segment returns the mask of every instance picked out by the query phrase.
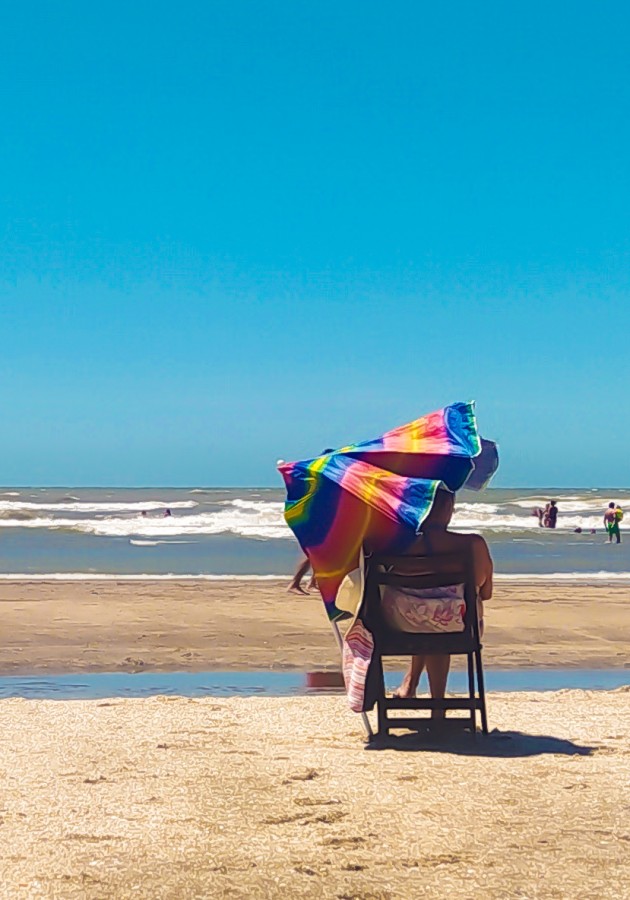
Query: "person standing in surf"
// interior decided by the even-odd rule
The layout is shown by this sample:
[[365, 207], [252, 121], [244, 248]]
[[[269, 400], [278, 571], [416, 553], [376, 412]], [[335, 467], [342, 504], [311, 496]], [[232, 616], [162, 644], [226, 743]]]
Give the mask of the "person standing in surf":
[[621, 544], [620, 531], [620, 523], [623, 518], [623, 512], [619, 506], [614, 502], [611, 502], [604, 514], [604, 523], [608, 533], [608, 542], [612, 543], [614, 535], [617, 544]]
[[550, 500], [547, 506], [546, 513], [545, 517], [546, 519], [545, 527], [555, 529], [556, 527], [558, 512], [557, 501], [553, 500]]

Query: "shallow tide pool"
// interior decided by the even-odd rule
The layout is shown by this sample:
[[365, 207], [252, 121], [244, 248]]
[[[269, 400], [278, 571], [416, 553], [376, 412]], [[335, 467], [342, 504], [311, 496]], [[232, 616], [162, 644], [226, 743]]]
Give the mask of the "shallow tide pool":
[[[212, 696], [250, 696], [254, 695], [285, 696], [316, 693], [307, 688], [305, 672], [235, 671], [231, 672], [211, 672], [125, 673], [119, 672], [89, 673], [43, 676], [0, 676], [0, 698], [17, 697], [32, 699], [100, 699], [120, 697], [145, 697], [159, 695], [171, 695], [189, 697]], [[630, 684], [630, 669], [532, 669], [510, 670], [490, 669], [485, 672], [488, 691], [548, 691], [564, 689], [610, 690]], [[455, 693], [466, 693], [466, 672], [455, 671], [449, 677], [449, 690]], [[389, 672], [386, 677], [388, 687], [393, 688], [400, 682], [401, 673]], [[426, 682], [422, 681], [421, 690], [426, 689]]]

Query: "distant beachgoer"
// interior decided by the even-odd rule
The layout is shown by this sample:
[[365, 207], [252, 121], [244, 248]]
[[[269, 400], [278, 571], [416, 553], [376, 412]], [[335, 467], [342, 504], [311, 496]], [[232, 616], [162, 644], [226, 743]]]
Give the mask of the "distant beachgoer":
[[302, 581], [311, 566], [309, 558], [305, 556], [299, 565], [287, 589], [290, 592], [306, 595], [308, 594], [310, 589], [316, 586], [316, 582], [314, 572], [311, 576], [307, 589], [305, 590], [302, 585]]
[[164, 513], [164, 517], [171, 517], [172, 515], [171, 509], [167, 508]]
[[614, 536], [617, 544], [621, 543], [620, 530], [620, 523], [623, 518], [623, 511], [615, 502], [611, 502], [604, 514], [603, 520], [608, 533], [608, 542], [612, 543]]
[[539, 520], [539, 526], [542, 527], [555, 529], [558, 514], [557, 501], [553, 500], [549, 500], [544, 509], [537, 507], [532, 511], [532, 515], [537, 515]]
[[147, 512], [144, 510], [142, 510], [140, 515], [142, 516], [140, 517], [145, 517], [147, 516]]

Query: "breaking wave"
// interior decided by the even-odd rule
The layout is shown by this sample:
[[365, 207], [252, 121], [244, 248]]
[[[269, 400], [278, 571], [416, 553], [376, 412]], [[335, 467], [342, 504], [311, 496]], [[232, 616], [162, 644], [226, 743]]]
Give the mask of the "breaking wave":
[[93, 513], [124, 512], [131, 514], [147, 511], [170, 509], [190, 509], [199, 505], [196, 501], [177, 501], [159, 500], [119, 502], [114, 501], [92, 502], [82, 501], [74, 497], [68, 497], [60, 501], [48, 503], [42, 502], [0, 501], [0, 512], [42, 511], [61, 512]]
[[[0, 581], [126, 581], [281, 581], [286, 582], [287, 574], [226, 574], [125, 573], [121, 574], [96, 572], [56, 572], [54, 573], [0, 573]], [[509, 582], [570, 582], [584, 584], [616, 583], [621, 584], [630, 583], [630, 572], [593, 571], [588, 572], [518, 573], [505, 573], [495, 574], [495, 580]]]
[[[237, 499], [215, 503], [215, 511], [189, 513], [199, 505], [194, 501], [167, 502], [159, 501], [128, 503], [101, 503], [49, 504], [0, 502], [0, 528], [17, 528], [65, 530], [100, 536], [139, 538], [170, 538], [180, 535], [209, 535], [228, 534], [261, 539], [290, 539], [292, 535], [283, 520], [283, 503]], [[84, 514], [98, 512], [100, 517], [70, 517], [71, 512]], [[172, 516], [165, 517], [160, 513], [167, 507], [175, 512]], [[36, 515], [42, 511], [60, 514]], [[151, 511], [158, 511], [160, 515], [150, 515]], [[149, 511], [146, 516], [139, 515], [143, 511]]]
[[[194, 539], [200, 536], [227, 535], [258, 540], [292, 540], [292, 534], [284, 522], [281, 491], [271, 492], [244, 490], [242, 494], [224, 489], [195, 488], [177, 492], [168, 488], [155, 490], [144, 499], [138, 491], [126, 496], [122, 490], [107, 498], [94, 492], [80, 500], [81, 493], [43, 491], [38, 495], [7, 491], [0, 495], [0, 529], [23, 529], [78, 533], [99, 537], [124, 538], [137, 547], [155, 546], [161, 542]], [[540, 539], [551, 542], [556, 535], [540, 528], [532, 509], [544, 505], [552, 495], [535, 492], [490, 492], [477, 496], [463, 495], [458, 499], [452, 526], [460, 531], [480, 531], [495, 540], [504, 537], [515, 542]], [[577, 491], [558, 496], [559, 514], [556, 532], [567, 534], [577, 529], [601, 531], [606, 496], [603, 492]], [[610, 498], [630, 505], [628, 492], [620, 491]], [[165, 509], [171, 509], [172, 516], [164, 516]]]
[[27, 582], [44, 581], [146, 581], [281, 581], [286, 582], [287, 574], [266, 574], [262, 575], [240, 574], [176, 574], [172, 573], [160, 574], [143, 573], [139, 574], [123, 574], [88, 572], [70, 572], [66, 573], [0, 573], [0, 581], [22, 581]]
[[[55, 502], [36, 502], [16, 500], [0, 500], [0, 528], [17, 528], [63, 530], [105, 537], [133, 538], [136, 546], [141, 539], [171, 540], [180, 536], [232, 534], [236, 536], [261, 540], [289, 540], [293, 537], [283, 518], [283, 502], [251, 498], [180, 500], [163, 499], [94, 502], [77, 500], [71, 495]], [[517, 532], [541, 533], [536, 515], [532, 515], [532, 508], [545, 504], [546, 498], [533, 496], [501, 502], [459, 502], [453, 520], [453, 527], [458, 530], [503, 533], [514, 536]], [[602, 529], [602, 499], [576, 496], [561, 497], [557, 532], [569, 532], [579, 528], [584, 530]], [[166, 507], [173, 511], [172, 517], [162, 515]]]

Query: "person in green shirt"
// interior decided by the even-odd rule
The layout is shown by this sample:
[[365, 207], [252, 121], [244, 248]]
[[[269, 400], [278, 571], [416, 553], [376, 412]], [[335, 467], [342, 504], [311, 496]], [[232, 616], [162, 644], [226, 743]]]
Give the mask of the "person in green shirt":
[[621, 543], [620, 530], [620, 523], [623, 518], [623, 510], [615, 503], [611, 501], [604, 515], [604, 523], [608, 533], [608, 539], [610, 543], [613, 541], [613, 537], [616, 537], [616, 542], [617, 544]]

